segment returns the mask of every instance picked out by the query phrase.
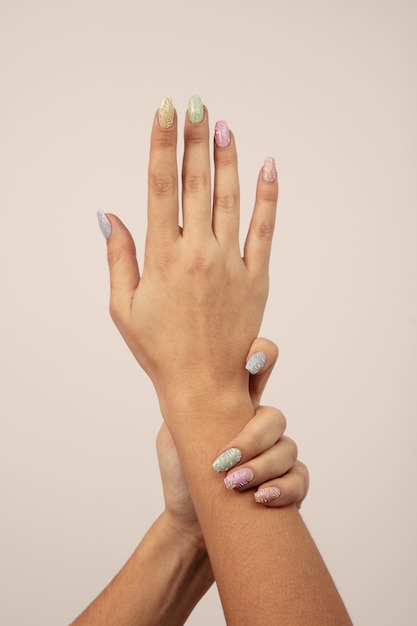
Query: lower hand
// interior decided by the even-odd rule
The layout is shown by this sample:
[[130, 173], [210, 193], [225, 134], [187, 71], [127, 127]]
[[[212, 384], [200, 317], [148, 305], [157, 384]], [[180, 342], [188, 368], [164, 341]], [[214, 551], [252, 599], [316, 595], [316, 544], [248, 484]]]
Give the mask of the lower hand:
[[[260, 407], [261, 396], [277, 359], [278, 351], [275, 344], [265, 339], [256, 339], [250, 348], [249, 355], [261, 353], [266, 355], [266, 365], [250, 378], [250, 391], [256, 414], [238, 435], [218, 452], [218, 457], [232, 448], [241, 451], [241, 458], [224, 474], [229, 485], [235, 482], [235, 491], [254, 489], [254, 499], [260, 504], [271, 507], [279, 507], [294, 504], [299, 508], [307, 494], [309, 483], [309, 477], [307, 467], [297, 459], [297, 448], [295, 442], [285, 436], [286, 420], [280, 411], [269, 407]], [[195, 540], [204, 542], [200, 526], [184, 476], [176, 448], [167, 426], [163, 423], [157, 437], [157, 450], [165, 501], [165, 511], [179, 532], [187, 532]], [[232, 475], [239, 471], [238, 479], [242, 477], [242, 470], [249, 470], [253, 477], [246, 485], [238, 486]], [[217, 477], [213, 473], [213, 481]]]

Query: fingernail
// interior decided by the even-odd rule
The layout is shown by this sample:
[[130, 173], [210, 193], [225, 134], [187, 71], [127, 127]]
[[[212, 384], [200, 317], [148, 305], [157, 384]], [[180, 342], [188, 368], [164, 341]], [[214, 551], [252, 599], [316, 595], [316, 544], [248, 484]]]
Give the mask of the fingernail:
[[266, 362], [266, 355], [262, 352], [255, 352], [250, 358], [246, 364], [245, 369], [249, 371], [251, 374], [255, 374], [261, 370], [264, 366]]
[[230, 469], [239, 462], [242, 458], [242, 454], [240, 450], [236, 448], [230, 448], [218, 456], [212, 465], [213, 469], [218, 473], [226, 471]]
[[216, 121], [214, 136], [217, 147], [224, 148], [229, 146], [231, 141], [231, 136], [230, 131], [226, 122], [222, 120], [217, 122]]
[[159, 124], [161, 128], [166, 129], [171, 128], [174, 122], [174, 107], [172, 98], [165, 97], [162, 101], [159, 110]]
[[275, 161], [273, 157], [267, 157], [265, 160], [262, 171], [262, 175], [263, 181], [271, 183], [275, 182], [277, 177], [277, 173]]
[[103, 235], [106, 240], [110, 237], [112, 230], [111, 224], [107, 217], [103, 211], [99, 210], [98, 212], [97, 210], [97, 216], [99, 227]]
[[246, 485], [254, 479], [254, 473], [248, 468], [240, 468], [229, 475], [223, 480], [227, 489], [238, 489]]
[[275, 487], [267, 487], [269, 488], [264, 488], [255, 493], [255, 501], [258, 503], [268, 503], [273, 501], [279, 498], [281, 494], [280, 490]]
[[204, 109], [202, 101], [199, 96], [191, 96], [188, 103], [188, 115], [190, 122], [194, 124], [201, 123], [204, 118]]

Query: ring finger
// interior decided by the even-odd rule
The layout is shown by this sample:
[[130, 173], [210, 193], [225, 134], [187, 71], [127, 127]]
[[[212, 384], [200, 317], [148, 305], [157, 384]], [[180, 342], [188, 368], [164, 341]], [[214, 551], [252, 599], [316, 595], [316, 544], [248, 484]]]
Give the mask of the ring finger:
[[240, 197], [237, 164], [237, 156], [236, 147], [233, 135], [230, 131], [226, 122], [222, 120], [217, 122], [215, 128], [215, 144], [214, 151], [215, 169], [213, 203], [213, 231], [221, 246], [230, 250], [239, 246], [239, 225]]

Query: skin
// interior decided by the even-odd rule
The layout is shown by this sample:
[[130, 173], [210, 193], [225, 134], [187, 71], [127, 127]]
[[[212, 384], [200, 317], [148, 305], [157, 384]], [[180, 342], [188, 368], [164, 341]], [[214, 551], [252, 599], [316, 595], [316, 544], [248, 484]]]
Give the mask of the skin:
[[[157, 449], [165, 500], [165, 510], [145, 536], [127, 563], [108, 586], [74, 622], [71, 626], [91, 626], [96, 623], [105, 626], [153, 626], [157, 624], [175, 626], [183, 624], [197, 603], [214, 581], [214, 577], [200, 525], [190, 495], [175, 446], [167, 427], [163, 424], [157, 437]], [[280, 412], [263, 406], [255, 417], [233, 441], [226, 445], [226, 449], [232, 445], [240, 446], [248, 459], [251, 449], [255, 456], [252, 460], [257, 477], [271, 471], [271, 458], [285, 470], [285, 475], [274, 479], [273, 483], [281, 489], [282, 497], [270, 506], [284, 506], [290, 502], [302, 502], [308, 490], [308, 473], [306, 467], [297, 460], [293, 465], [293, 459], [296, 449], [294, 442], [284, 437], [285, 419]], [[251, 349], [252, 353], [262, 348], [268, 356], [268, 366], [254, 378], [250, 393], [255, 406], [259, 406], [260, 396], [276, 359], [277, 351], [273, 343], [265, 340], [256, 340]], [[276, 439], [273, 445], [268, 446], [272, 432]], [[253, 486], [258, 486], [261, 482], [256, 478]]]
[[114, 216], [110, 216], [113, 232], [107, 243], [111, 283], [111, 314], [130, 349], [153, 381], [164, 417], [177, 449], [202, 530], [220, 594], [227, 623], [231, 626], [242, 623], [333, 626], [351, 623], [344, 606], [325, 565], [295, 506], [267, 510], [254, 504], [250, 493], [244, 493], [232, 502], [220, 481], [213, 480], [210, 464], [212, 451], [239, 432], [254, 414], [244, 362], [248, 349], [259, 331], [268, 292], [268, 265], [276, 212], [278, 184], [265, 182], [259, 173], [254, 209], [242, 256], [239, 246], [239, 190], [236, 149], [233, 135], [229, 147], [214, 149], [215, 177], [213, 194], [210, 186], [209, 130], [207, 111], [203, 123], [192, 124], [186, 119], [184, 130], [185, 145], [182, 172], [182, 203], [183, 229], [178, 224], [177, 120], [170, 129], [161, 129], [156, 115], [152, 129], [149, 167], [148, 224], [143, 275], [139, 275], [133, 240], [121, 222]]

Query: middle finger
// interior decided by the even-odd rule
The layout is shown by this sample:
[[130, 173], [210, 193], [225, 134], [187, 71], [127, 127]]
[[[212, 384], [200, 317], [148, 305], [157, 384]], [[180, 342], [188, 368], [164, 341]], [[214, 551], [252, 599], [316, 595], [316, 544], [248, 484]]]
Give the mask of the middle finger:
[[208, 114], [199, 97], [194, 96], [190, 98], [184, 129], [184, 152], [182, 174], [182, 199], [183, 221], [183, 236], [192, 235], [203, 235], [212, 234], [211, 221], [211, 198], [209, 142]]

